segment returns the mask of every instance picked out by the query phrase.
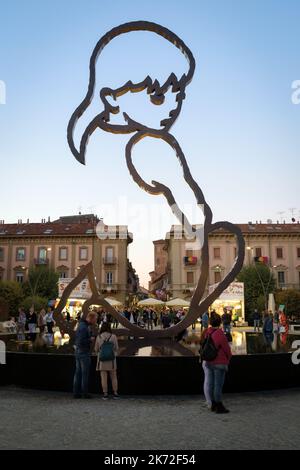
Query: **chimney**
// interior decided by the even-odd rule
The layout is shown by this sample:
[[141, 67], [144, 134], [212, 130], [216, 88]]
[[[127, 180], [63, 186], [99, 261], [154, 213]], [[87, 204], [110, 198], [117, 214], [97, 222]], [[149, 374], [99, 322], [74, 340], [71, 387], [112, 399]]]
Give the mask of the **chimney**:
[[48, 216], [48, 222], [50, 222], [50, 216]]
[[27, 224], [29, 224], [29, 219], [27, 219]]

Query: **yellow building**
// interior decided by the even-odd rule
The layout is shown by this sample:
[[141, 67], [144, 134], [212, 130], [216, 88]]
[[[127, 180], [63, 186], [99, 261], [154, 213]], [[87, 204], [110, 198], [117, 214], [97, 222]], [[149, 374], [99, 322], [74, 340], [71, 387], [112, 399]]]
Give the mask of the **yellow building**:
[[102, 292], [114, 297], [124, 303], [128, 299], [128, 295], [137, 287], [133, 281], [138, 281], [127, 258], [128, 244], [132, 242], [132, 235], [128, 232], [127, 227], [115, 226], [117, 227], [107, 226], [93, 214], [66, 216], [52, 222], [44, 220], [40, 223], [24, 223], [20, 220], [15, 224], [6, 224], [2, 221], [0, 225], [0, 280], [14, 280], [21, 283], [27, 279], [29, 267], [47, 265], [59, 273], [60, 278], [74, 278], [85, 264], [93, 259], [97, 280]]
[[[271, 268], [279, 288], [300, 288], [300, 223], [291, 224], [253, 223], [247, 224], [237, 224], [240, 228], [245, 239], [246, 249], [244, 264], [249, 265], [259, 258], [263, 258], [265, 263]], [[149, 288], [152, 292], [165, 287], [170, 297], [181, 297], [188, 298], [192, 296], [200, 275], [201, 250], [192, 250], [192, 245], [184, 236], [180, 236], [180, 226], [173, 226], [164, 240], [154, 242], [155, 251], [154, 270], [150, 273], [151, 279]], [[222, 229], [209, 234], [209, 258], [210, 262], [208, 287], [220, 282], [230, 270], [236, 257], [236, 244], [234, 235]]]

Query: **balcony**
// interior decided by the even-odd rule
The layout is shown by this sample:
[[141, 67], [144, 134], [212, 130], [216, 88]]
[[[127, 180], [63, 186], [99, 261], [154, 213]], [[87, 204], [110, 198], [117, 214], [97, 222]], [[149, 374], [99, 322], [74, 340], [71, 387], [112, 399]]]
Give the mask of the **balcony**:
[[103, 264], [106, 265], [116, 265], [117, 263], [117, 258], [115, 257], [104, 257], [103, 260]]
[[117, 284], [112, 284], [102, 283], [100, 287], [102, 293], [116, 293], [119, 289], [119, 285]]
[[277, 280], [277, 287], [278, 289], [287, 290], [291, 289], [300, 290], [300, 283], [286, 283], [278, 282]]
[[34, 263], [36, 266], [43, 265], [48, 265], [49, 263], [49, 259], [47, 258], [36, 258], [34, 259]]
[[185, 256], [183, 259], [184, 265], [187, 266], [192, 266], [197, 265], [198, 258], [195, 256]]

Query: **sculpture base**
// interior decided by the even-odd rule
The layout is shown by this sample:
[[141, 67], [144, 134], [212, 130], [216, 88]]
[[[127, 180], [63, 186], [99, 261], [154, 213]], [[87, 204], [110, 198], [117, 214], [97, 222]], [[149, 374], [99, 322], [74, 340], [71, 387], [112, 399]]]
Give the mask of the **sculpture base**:
[[[117, 359], [119, 384], [119, 392], [123, 395], [202, 394], [204, 374], [197, 356], [147, 357], [136, 356], [128, 357], [124, 356]], [[13, 352], [7, 352], [7, 365], [0, 365], [0, 385], [13, 385], [32, 388], [62, 391], [72, 391], [72, 387], [74, 368], [74, 356], [70, 354], [44, 354]], [[224, 392], [240, 392], [292, 387], [300, 387], [300, 366], [293, 365], [290, 353], [275, 354], [239, 355], [233, 356], [226, 379]], [[101, 393], [99, 372], [95, 372], [96, 358], [94, 355], [92, 362], [90, 380], [90, 392], [95, 393]]]

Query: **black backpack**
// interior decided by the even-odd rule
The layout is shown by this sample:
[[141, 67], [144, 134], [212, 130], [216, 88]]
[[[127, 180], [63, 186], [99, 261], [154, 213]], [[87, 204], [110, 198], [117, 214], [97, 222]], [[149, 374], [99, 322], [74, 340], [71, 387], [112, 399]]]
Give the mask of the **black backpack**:
[[212, 361], [217, 358], [218, 353], [218, 349], [215, 345], [213, 341], [212, 336], [213, 334], [216, 330], [209, 334], [208, 334], [200, 346], [199, 352], [201, 360], [204, 361]]

